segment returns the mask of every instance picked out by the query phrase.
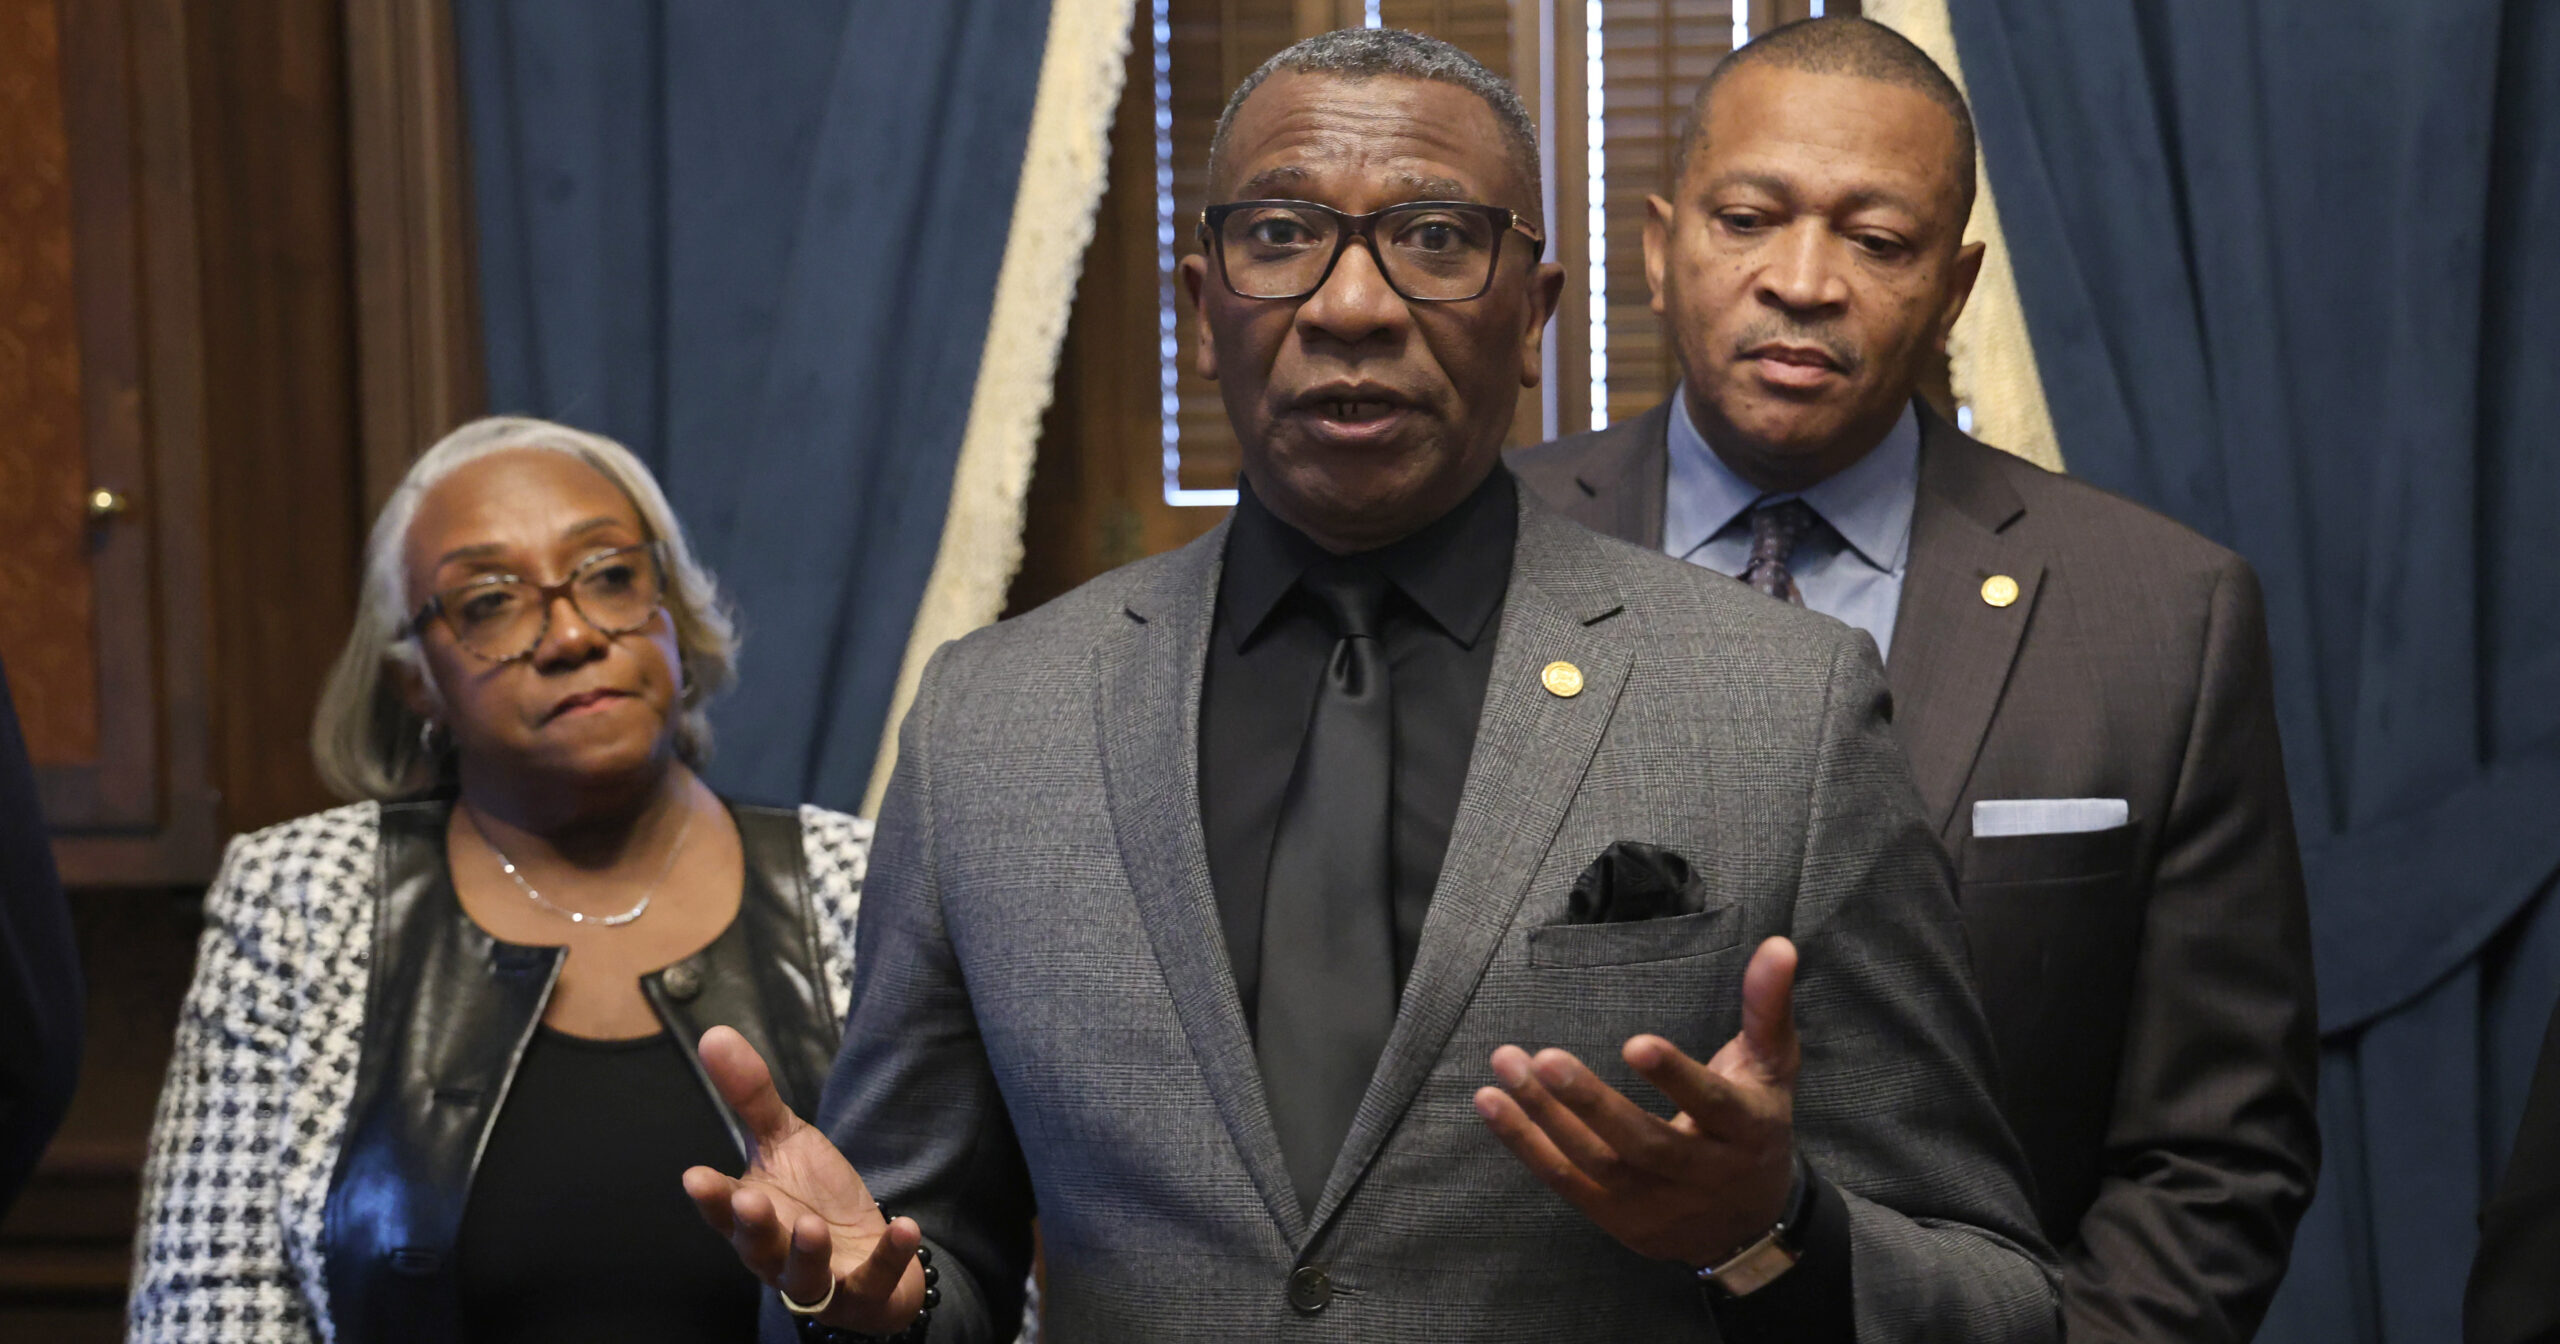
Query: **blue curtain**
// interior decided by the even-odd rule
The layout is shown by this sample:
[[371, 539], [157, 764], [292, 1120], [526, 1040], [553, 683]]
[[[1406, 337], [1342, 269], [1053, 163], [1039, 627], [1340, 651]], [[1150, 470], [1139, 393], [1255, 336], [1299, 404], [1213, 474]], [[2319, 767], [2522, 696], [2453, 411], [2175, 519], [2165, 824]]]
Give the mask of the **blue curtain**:
[[656, 470], [703, 554], [740, 605], [747, 634], [741, 685], [716, 711], [715, 783], [735, 797], [855, 808], [864, 796], [910, 627], [936, 552], [1004, 250], [1047, 32], [1049, 0], [453, 0], [476, 202], [490, 408], [563, 420], [625, 441]]
[[2560, 991], [2560, 919], [2547, 895], [2560, 864], [2560, 403], [2560, 74], [2560, 7], [2543, 0], [1953, 0], [1949, 9], [2059, 439], [2072, 471], [2176, 516], [2247, 555], [2265, 576], [2285, 744], [2310, 881], [2323, 1029], [2325, 1172], [2264, 1338], [2305, 1343], [2454, 1341], [2481, 1193], [2510, 1145], [2540, 1032]]

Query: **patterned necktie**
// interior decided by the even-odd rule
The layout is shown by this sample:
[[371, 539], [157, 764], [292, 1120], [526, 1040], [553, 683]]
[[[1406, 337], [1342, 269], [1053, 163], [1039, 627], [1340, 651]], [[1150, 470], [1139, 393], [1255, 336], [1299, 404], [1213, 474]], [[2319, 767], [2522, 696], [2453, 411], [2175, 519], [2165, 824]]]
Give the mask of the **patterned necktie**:
[[1311, 1216], [1397, 1015], [1390, 851], [1393, 710], [1388, 662], [1378, 636], [1389, 584], [1377, 572], [1333, 562], [1317, 566], [1299, 580], [1337, 635], [1280, 814], [1267, 874], [1255, 1026], [1257, 1055], [1284, 1161], [1304, 1212]]
[[1749, 516], [1754, 537], [1750, 559], [1739, 579], [1764, 594], [1803, 607], [1803, 596], [1787, 565], [1798, 542], [1819, 522], [1818, 514], [1800, 499], [1790, 499], [1754, 508]]

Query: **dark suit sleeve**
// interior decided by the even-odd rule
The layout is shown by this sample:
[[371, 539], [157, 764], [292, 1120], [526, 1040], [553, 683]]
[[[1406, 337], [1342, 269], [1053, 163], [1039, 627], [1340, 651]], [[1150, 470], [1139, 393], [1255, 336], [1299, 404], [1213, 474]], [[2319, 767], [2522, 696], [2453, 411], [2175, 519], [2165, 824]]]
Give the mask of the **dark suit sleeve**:
[[2547, 1031], [2512, 1154], [2481, 1217], [2482, 1237], [2466, 1293], [2464, 1324], [2465, 1344], [2528, 1344], [2560, 1338], [2560, 1012], [2556, 1012]]
[[[934, 729], [952, 650], [948, 645], [929, 663], [901, 729], [898, 762], [884, 798], [859, 913], [852, 999], [842, 1046], [816, 1121], [853, 1163], [884, 1210], [916, 1218], [935, 1254], [942, 1295], [931, 1339], [986, 1344], [1015, 1338], [1023, 1306], [1034, 1207], [1027, 1172], [991, 1069], [943, 915], [944, 888], [937, 853], [933, 771]], [[771, 1344], [795, 1338], [779, 1305], [768, 1303], [763, 1337]]]
[[76, 1080], [83, 1032], [82, 980], [65, 896], [57, 875], [21, 729], [0, 670], [0, 1022], [9, 1024], [0, 1034], [0, 1211], [8, 1207], [33, 1169], [62, 1118]]
[[2319, 1154], [2313, 1098], [2316, 1043], [2307, 913], [2277, 733], [2262, 604], [2255, 576], [2235, 558], [2215, 583], [2192, 723], [2159, 846], [2100, 1189], [2064, 1256], [2066, 1317], [2073, 1338], [2242, 1342], [2253, 1335], [2288, 1261], [2292, 1230], [2310, 1197]]
[[[1965, 947], [1950, 874], [1890, 728], [1883, 670], [1866, 635], [1843, 629], [1832, 669], [1791, 931], [1801, 953], [1793, 1005], [1804, 1054], [1794, 1100], [1797, 1145], [1812, 1169], [1839, 1192], [1848, 1233], [1848, 1285], [1857, 1340], [2046, 1341], [2059, 1325], [2057, 1280], [2024, 1190], [2024, 1158], [1997, 1110], [1990, 1083], [1992, 1044], [1965, 970]], [[1782, 1321], [1734, 1339], [1797, 1339]]]

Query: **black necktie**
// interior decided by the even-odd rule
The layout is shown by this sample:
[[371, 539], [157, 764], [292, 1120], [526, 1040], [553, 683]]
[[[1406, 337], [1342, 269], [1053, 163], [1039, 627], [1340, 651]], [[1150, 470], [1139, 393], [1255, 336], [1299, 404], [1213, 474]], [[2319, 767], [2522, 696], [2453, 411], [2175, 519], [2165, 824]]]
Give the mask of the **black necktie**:
[[1816, 512], [1800, 499], [1791, 499], [1754, 508], [1749, 516], [1753, 531], [1753, 545], [1750, 558], [1740, 580], [1775, 599], [1803, 607], [1805, 601], [1788, 566], [1797, 543], [1820, 521]]
[[1387, 662], [1377, 634], [1388, 583], [1378, 574], [1329, 561], [1299, 579], [1338, 635], [1280, 813], [1266, 882], [1256, 1019], [1257, 1053], [1284, 1159], [1303, 1211], [1311, 1216], [1390, 1031], [1396, 1011], [1390, 860], [1392, 709]]

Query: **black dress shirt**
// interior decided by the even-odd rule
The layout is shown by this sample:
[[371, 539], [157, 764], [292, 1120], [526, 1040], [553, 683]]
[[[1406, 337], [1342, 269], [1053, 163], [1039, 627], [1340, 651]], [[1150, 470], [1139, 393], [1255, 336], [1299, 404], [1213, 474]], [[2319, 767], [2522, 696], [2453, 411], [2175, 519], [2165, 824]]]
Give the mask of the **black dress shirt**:
[[[1258, 990], [1259, 946], [1267, 872], [1281, 808], [1336, 636], [1296, 581], [1329, 553], [1264, 507], [1242, 484], [1228, 538], [1205, 674], [1200, 741], [1201, 801], [1209, 865], [1226, 944], [1250, 1029]], [[1518, 524], [1517, 492], [1509, 470], [1501, 467], [1447, 515], [1407, 538], [1360, 557], [1393, 585], [1379, 640], [1389, 662], [1393, 709], [1391, 849], [1395, 967], [1399, 992], [1414, 959], [1464, 783], [1492, 661], [1500, 610], [1507, 588]]]
[[[1280, 812], [1336, 636], [1296, 582], [1329, 553], [1269, 512], [1242, 483], [1229, 532], [1205, 670], [1200, 739], [1201, 806], [1210, 873], [1226, 944], [1249, 1030], [1257, 999], [1260, 933], [1269, 860]], [[1393, 585], [1380, 639], [1389, 662], [1393, 707], [1391, 852], [1398, 992], [1412, 967], [1464, 784], [1491, 669], [1519, 524], [1516, 484], [1508, 468], [1499, 468], [1449, 514], [1407, 538], [1363, 556]], [[1784, 1340], [1801, 1344], [1854, 1339], [1849, 1217], [1842, 1195], [1817, 1174], [1807, 1174], [1785, 1214], [1804, 1259], [1797, 1268], [1746, 1299], [1709, 1298], [1725, 1337], [1737, 1343]]]

